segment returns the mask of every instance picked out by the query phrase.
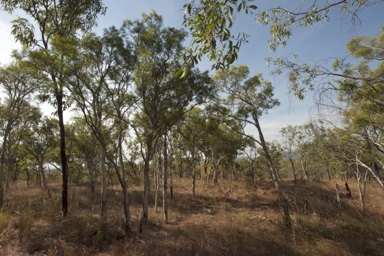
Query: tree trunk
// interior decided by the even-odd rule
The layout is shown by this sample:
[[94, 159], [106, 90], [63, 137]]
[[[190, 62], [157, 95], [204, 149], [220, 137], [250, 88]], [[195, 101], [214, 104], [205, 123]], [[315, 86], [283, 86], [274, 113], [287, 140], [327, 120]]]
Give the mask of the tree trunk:
[[5, 152], [7, 144], [8, 136], [9, 133], [11, 128], [10, 127], [8, 124], [7, 127], [3, 137], [3, 141], [1, 150], [0, 161], [0, 208], [2, 208], [4, 203], [4, 189], [3, 182], [5, 159]]
[[305, 175], [307, 181], [308, 180], [309, 182], [309, 175], [307, 167], [307, 163], [305, 161], [301, 161], [303, 171]]
[[155, 167], [153, 168], [154, 172], [155, 193], [155, 200], [154, 205], [155, 203], [154, 209], [155, 214], [157, 212], [158, 204], [158, 195], [160, 183], [160, 174], [163, 168], [163, 164], [162, 159], [161, 152], [159, 149], [157, 153], [158, 159], [157, 157], [158, 161], [157, 168]]
[[125, 223], [124, 228], [126, 236], [130, 235], [130, 234], [132, 230], [131, 226], [130, 205], [128, 192], [128, 188], [126, 180], [125, 173], [123, 158], [122, 145], [122, 140], [120, 137], [119, 142], [119, 161], [121, 172], [121, 179], [119, 176], [119, 180], [122, 187], [123, 199], [123, 203], [124, 213]]
[[329, 166], [329, 164], [327, 164], [327, 168], [326, 169], [329, 182], [331, 179], [330, 171]]
[[359, 171], [359, 166], [357, 163], [356, 168], [356, 179], [357, 177], [359, 195], [360, 203], [362, 212], [365, 213], [365, 202], [366, 186], [366, 182], [368, 174], [368, 170], [365, 170], [363, 185], [363, 187], [362, 188], [361, 180], [362, 176], [360, 170]]
[[368, 170], [380, 185], [380, 186], [384, 188], [384, 184], [383, 182], [372, 169], [356, 157], [356, 164], [360, 165]]
[[[63, 112], [63, 89], [61, 88], [56, 88], [55, 97], [56, 95], [57, 107], [57, 112], [59, 121], [60, 141], [60, 151], [62, 170], [62, 213], [64, 218], [68, 216], [68, 170], [66, 150], [65, 131]], [[56, 83], [56, 78], [52, 76], [52, 80]]]
[[106, 231], [107, 213], [107, 186], [107, 175], [105, 167], [106, 158], [106, 154], [105, 149], [102, 145], [102, 143], [100, 143], [100, 164], [101, 184], [101, 219], [102, 231]]
[[254, 118], [256, 128], [257, 128], [261, 145], [265, 154], [265, 156], [269, 165], [271, 174], [274, 182], [275, 188], [277, 192], [281, 206], [283, 209], [284, 219], [285, 223], [287, 226], [291, 226], [291, 217], [290, 219], [288, 204], [286, 199], [284, 196], [279, 183], [277, 170], [275, 166], [269, 153], [269, 151], [263, 135], [259, 121], [256, 115], [253, 115], [253, 120]]
[[183, 163], [182, 156], [180, 153], [179, 162], [179, 178], [182, 178], [183, 176]]
[[338, 205], [338, 213], [340, 217], [341, 215], [341, 204], [339, 191], [339, 187], [337, 183], [336, 184], [336, 189], [335, 187], [336, 194], [336, 198]]
[[39, 168], [42, 179], [43, 187], [44, 190], [48, 190], [48, 187], [46, 178], [44, 170], [44, 167], [42, 162], [39, 163]]
[[149, 169], [150, 165], [149, 164], [150, 160], [148, 154], [144, 162], [144, 171], [143, 169], [144, 175], [144, 186], [142, 195], [143, 199], [143, 209], [140, 220], [140, 224], [139, 231], [141, 236], [143, 235], [143, 231], [144, 225], [148, 224], [147, 223], [148, 215], [148, 207], [149, 187]]
[[290, 156], [289, 159], [290, 164], [291, 162], [292, 172], [295, 184], [297, 184], [297, 176], [294, 162], [292, 158]]
[[193, 198], [195, 198], [196, 181], [196, 171], [195, 167], [193, 167], [192, 172], [193, 172], [192, 179], [192, 188]]
[[167, 223], [168, 223], [168, 210], [167, 191], [167, 175], [168, 169], [167, 144], [167, 138], [166, 134], [164, 137], [164, 141], [163, 158], [164, 159], [163, 166], [163, 206], [164, 222]]
[[90, 190], [91, 188], [92, 195], [94, 195], [95, 190], [95, 186], [93, 180], [91, 170], [88, 162], [87, 160], [85, 164], [86, 166], [88, 176], [89, 184]]
[[[170, 168], [169, 169], [170, 173], [169, 171], [170, 181], [170, 199], [173, 199], [173, 176], [172, 161], [173, 160], [172, 155], [170, 155], [169, 164]], [[172, 149], [171, 152], [173, 152]]]

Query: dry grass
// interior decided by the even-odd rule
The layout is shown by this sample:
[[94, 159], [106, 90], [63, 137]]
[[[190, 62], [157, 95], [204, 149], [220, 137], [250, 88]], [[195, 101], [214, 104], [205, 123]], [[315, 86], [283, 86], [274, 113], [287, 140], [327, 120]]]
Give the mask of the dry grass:
[[[244, 182], [221, 180], [216, 188], [212, 185], [205, 186], [201, 180], [197, 182], [196, 198], [192, 197], [190, 179], [177, 179], [174, 185], [174, 197], [169, 203], [169, 224], [163, 224], [161, 207], [156, 214], [150, 208], [150, 214], [144, 237], [137, 237], [138, 221], [141, 210], [141, 187], [130, 187], [131, 207], [134, 235], [128, 238], [124, 236], [123, 223], [122, 197], [119, 186], [110, 186], [108, 192], [108, 230], [101, 234], [99, 212], [99, 193], [93, 195], [86, 186], [70, 186], [70, 216], [63, 221], [60, 210], [60, 184], [52, 185], [52, 198], [40, 188], [34, 187], [27, 188], [21, 184], [15, 184], [6, 195], [6, 205], [0, 212], [0, 255], [183, 255], [367, 255], [384, 255], [384, 191], [373, 184], [368, 186], [366, 203], [367, 213], [361, 214], [355, 181], [350, 182], [353, 199], [342, 199], [342, 213], [339, 217], [334, 194], [335, 183], [343, 184], [340, 180], [317, 182], [303, 182], [297, 187], [290, 181], [283, 182], [283, 188], [289, 201], [293, 225], [289, 230], [282, 223], [282, 218], [273, 185], [270, 181], [259, 181], [255, 187], [246, 186]], [[154, 204], [153, 191], [151, 191], [150, 205]]]

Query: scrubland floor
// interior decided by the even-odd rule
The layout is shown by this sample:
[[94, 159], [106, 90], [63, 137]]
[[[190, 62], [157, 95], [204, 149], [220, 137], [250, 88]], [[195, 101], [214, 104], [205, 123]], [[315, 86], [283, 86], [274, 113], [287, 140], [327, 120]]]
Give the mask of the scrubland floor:
[[292, 226], [287, 228], [284, 224], [274, 187], [272, 181], [257, 181], [254, 186], [248, 186], [242, 181], [219, 180], [219, 186], [206, 185], [198, 179], [195, 199], [192, 195], [190, 179], [176, 179], [174, 183], [173, 198], [169, 200], [169, 223], [164, 224], [160, 195], [157, 212], [154, 212], [154, 188], [151, 188], [149, 219], [143, 237], [138, 237], [138, 222], [141, 210], [141, 186], [129, 186], [133, 232], [130, 237], [124, 237], [122, 199], [120, 187], [116, 184], [108, 186], [108, 228], [106, 232], [100, 232], [99, 201], [99, 187], [93, 195], [86, 185], [71, 185], [69, 191], [70, 207], [69, 217], [63, 220], [60, 211], [61, 203], [60, 184], [50, 184], [52, 196], [48, 198], [48, 193], [38, 187], [27, 187], [22, 183], [13, 184], [6, 194], [5, 206], [0, 211], [0, 255], [75, 255], [79, 256], [88, 255], [159, 255], [304, 255], [384, 255], [384, 190], [372, 183], [367, 184], [366, 213], [361, 212], [356, 181], [350, 179], [349, 184], [352, 191], [352, 199], [342, 198], [340, 215], [335, 195], [335, 184], [339, 183], [342, 193], [347, 194], [342, 180], [303, 181], [297, 186], [290, 180], [282, 182], [282, 188], [289, 202]]

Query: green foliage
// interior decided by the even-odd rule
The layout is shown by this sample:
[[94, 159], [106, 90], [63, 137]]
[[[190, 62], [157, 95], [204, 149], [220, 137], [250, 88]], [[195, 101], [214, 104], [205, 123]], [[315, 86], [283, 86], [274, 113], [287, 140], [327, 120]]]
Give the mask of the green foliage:
[[[350, 0], [331, 2], [322, 2], [310, 0], [295, 4], [289, 3], [283, 3], [278, 6], [263, 10], [261, 4], [257, 7], [252, 4], [253, 0], [219, 0], [197, 1], [193, 0], [184, 5], [185, 10], [184, 15], [184, 26], [188, 28], [193, 38], [188, 50], [184, 54], [184, 58], [188, 63], [193, 65], [201, 61], [203, 56], [207, 55], [210, 60], [214, 62], [211, 68], [218, 69], [228, 68], [237, 59], [239, 51], [242, 45], [247, 42], [248, 35], [242, 32], [236, 34], [233, 29], [237, 17], [244, 11], [245, 15], [252, 15], [256, 17], [256, 22], [269, 27], [269, 31], [271, 38], [268, 42], [270, 47], [274, 52], [280, 45], [285, 46], [292, 33], [294, 27], [311, 26], [319, 22], [325, 22], [332, 18], [334, 10], [338, 10], [345, 15], [350, 15], [352, 22], [358, 17], [358, 12], [364, 7], [368, 7], [382, 3], [382, 1], [356, 0]], [[188, 70], [184, 67], [184, 73]], [[256, 13], [257, 8], [260, 12]]]
[[232, 34], [231, 30], [236, 18], [236, 12], [240, 12], [244, 10], [246, 14], [250, 13], [258, 7], [249, 3], [254, 0], [219, 0], [210, 0], [208, 1], [192, 1], [184, 5], [185, 10], [184, 15], [184, 26], [189, 29], [193, 39], [189, 49], [184, 54], [184, 58], [189, 64], [194, 65], [202, 60], [203, 55], [208, 55], [209, 59], [214, 62], [213, 68], [218, 69], [228, 67], [237, 59], [239, 50], [242, 44], [247, 41], [248, 36], [244, 33], [239, 33], [236, 37]]

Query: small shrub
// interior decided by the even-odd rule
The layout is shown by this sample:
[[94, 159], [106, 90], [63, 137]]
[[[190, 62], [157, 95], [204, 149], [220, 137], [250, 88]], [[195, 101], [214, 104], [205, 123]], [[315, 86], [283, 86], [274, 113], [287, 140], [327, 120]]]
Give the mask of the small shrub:
[[19, 230], [19, 234], [18, 239], [19, 237], [19, 242], [22, 242], [28, 240], [32, 227], [34, 222], [34, 218], [32, 213], [28, 211], [27, 212], [20, 215], [19, 217], [18, 224]]
[[7, 212], [1, 211], [0, 212], [0, 243], [6, 241], [7, 241], [7, 234], [9, 230], [12, 225], [9, 220], [10, 218], [9, 214]]

